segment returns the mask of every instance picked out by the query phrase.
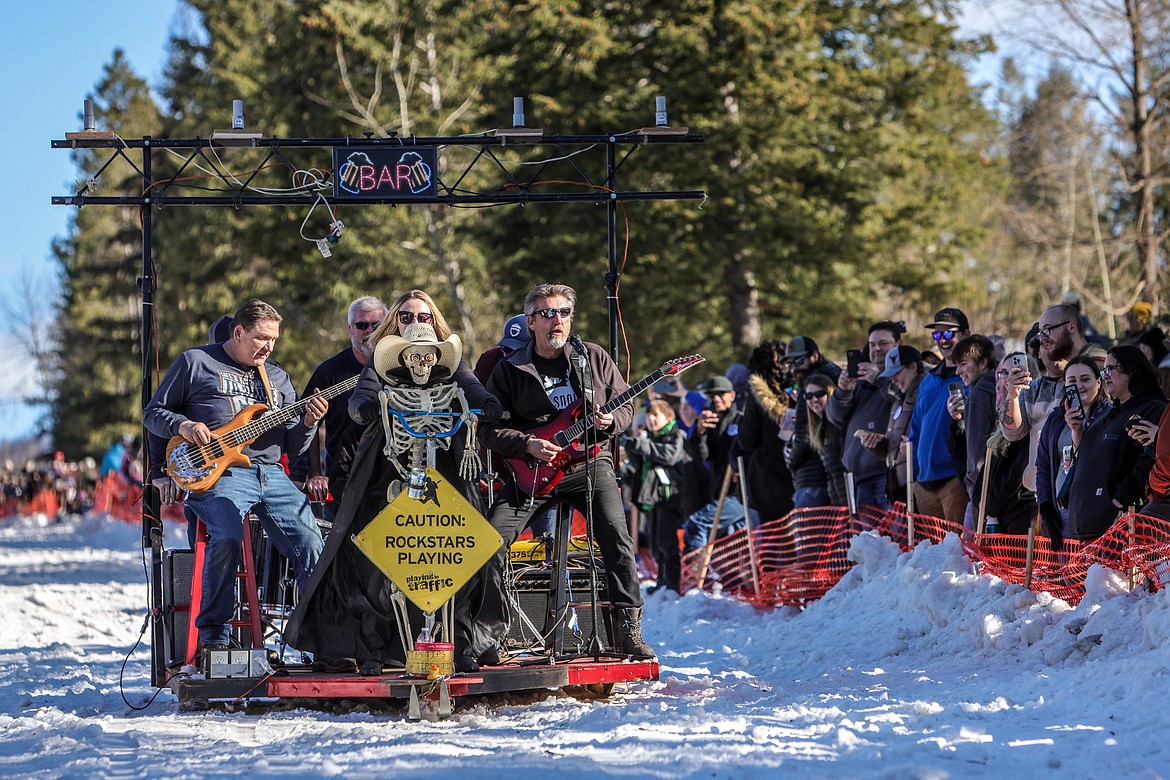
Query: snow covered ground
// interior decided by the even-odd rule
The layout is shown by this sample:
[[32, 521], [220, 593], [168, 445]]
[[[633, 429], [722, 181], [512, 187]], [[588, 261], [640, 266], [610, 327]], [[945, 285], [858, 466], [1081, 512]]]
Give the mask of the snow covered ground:
[[[661, 656], [661, 682], [638, 684], [608, 701], [580, 701], [560, 695], [459, 700], [451, 720], [408, 722], [403, 709], [351, 712], [292, 710], [255, 714], [182, 711], [167, 692], [139, 713], [124, 704], [118, 675], [145, 617], [146, 583], [136, 527], [90, 519], [53, 524], [29, 517], [0, 520], [0, 777], [220, 777], [233, 776], [458, 777], [462, 780], [531, 777], [775, 778], [864, 777], [869, 778], [1170, 777], [1167, 700], [1170, 660], [1170, 596], [1127, 592], [1124, 581], [1106, 570], [1091, 570], [1087, 596], [1078, 608], [972, 572], [955, 538], [902, 555], [892, 543], [875, 535], [856, 538], [851, 553], [858, 565], [826, 598], [806, 609], [763, 613], [729, 598], [692, 593], [681, 599], [661, 592], [647, 599], [645, 634]], [[139, 645], [124, 668], [125, 695], [137, 707], [149, 701], [148, 649]]]

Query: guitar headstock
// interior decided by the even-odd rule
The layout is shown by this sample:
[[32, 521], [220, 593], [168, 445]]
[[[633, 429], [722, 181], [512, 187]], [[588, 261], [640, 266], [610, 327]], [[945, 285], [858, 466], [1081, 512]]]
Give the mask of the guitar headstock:
[[663, 376], [674, 376], [691, 367], [700, 363], [705, 362], [705, 358], [701, 355], [695, 354], [666, 361], [660, 369]]

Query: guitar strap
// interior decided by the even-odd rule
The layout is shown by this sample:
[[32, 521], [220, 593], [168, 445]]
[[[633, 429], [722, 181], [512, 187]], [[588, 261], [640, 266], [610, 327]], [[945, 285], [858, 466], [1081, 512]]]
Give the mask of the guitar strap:
[[267, 396], [269, 408], [271, 410], [275, 410], [276, 406], [273, 394], [266, 370], [265, 364], [261, 363], [257, 368], [260, 377]]
[[583, 371], [581, 364], [581, 357], [571, 352], [569, 356], [569, 361], [573, 374], [577, 379], [582, 391], [582, 397], [587, 403], [592, 403], [594, 398], [594, 390], [591, 371]]

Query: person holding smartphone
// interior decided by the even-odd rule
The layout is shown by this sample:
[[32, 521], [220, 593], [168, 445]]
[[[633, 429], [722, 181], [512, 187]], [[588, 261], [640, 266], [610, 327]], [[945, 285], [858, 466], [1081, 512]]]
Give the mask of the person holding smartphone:
[[892, 507], [886, 491], [887, 471], [884, 453], [878, 453], [873, 448], [885, 433], [895, 396], [888, 392], [890, 379], [881, 375], [886, 367], [886, 355], [899, 346], [905, 329], [903, 324], [887, 321], [870, 325], [868, 341], [864, 350], [849, 350], [847, 369], [839, 378], [837, 391], [831, 395], [826, 410], [827, 419], [841, 430], [842, 461], [845, 471], [853, 475], [857, 507], [872, 506], [884, 511]]
[[960, 309], [948, 307], [938, 311], [927, 327], [934, 342], [943, 356], [944, 362], [924, 376], [919, 386], [907, 437], [913, 444], [915, 488], [914, 495], [916, 510], [923, 514], [942, 517], [951, 522], [961, 524], [964, 519], [969, 498], [962, 479], [965, 464], [951, 452], [949, 445], [949, 421], [951, 417], [948, 407], [949, 385], [962, 381], [956, 374], [956, 364], [952, 358], [956, 345], [971, 332], [968, 318]]
[[1160, 388], [1155, 369], [1139, 348], [1124, 344], [1109, 349], [1102, 371], [1106, 391], [1113, 399], [1113, 406], [1095, 424], [1086, 427], [1071, 415], [1065, 416], [1072, 433], [1071, 439], [1076, 458], [1068, 493], [1068, 531], [1070, 537], [1086, 541], [1098, 538], [1108, 530], [1126, 506], [1144, 506], [1147, 480], [1155, 460], [1129, 431], [1142, 422], [1160, 420], [1168, 402]]
[[1082, 431], [1094, 425], [1111, 407], [1101, 376], [1101, 368], [1091, 356], [1078, 356], [1069, 361], [1065, 367], [1062, 378], [1065, 391], [1057, 407], [1052, 410], [1041, 430], [1036, 457], [1036, 498], [1044, 530], [1054, 551], [1060, 551], [1068, 531], [1068, 488], [1076, 458], [1072, 436], [1073, 427], [1079, 427]]

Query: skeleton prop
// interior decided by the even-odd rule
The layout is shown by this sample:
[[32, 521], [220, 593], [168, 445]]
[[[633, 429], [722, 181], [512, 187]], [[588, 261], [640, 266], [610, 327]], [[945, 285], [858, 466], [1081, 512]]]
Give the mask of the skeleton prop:
[[[435, 448], [448, 449], [459, 419], [466, 429], [466, 442], [459, 468], [460, 476], [468, 480], [476, 480], [480, 471], [480, 460], [475, 446], [476, 416], [471, 412], [464, 393], [453, 377], [461, 359], [462, 347], [460, 339], [454, 334], [441, 343], [430, 324], [414, 323], [407, 327], [402, 337], [390, 334], [378, 342], [373, 355], [375, 370], [385, 384], [379, 394], [379, 406], [386, 439], [384, 453], [404, 480], [419, 481], [428, 464], [432, 464]], [[409, 465], [402, 462], [409, 452]]]

